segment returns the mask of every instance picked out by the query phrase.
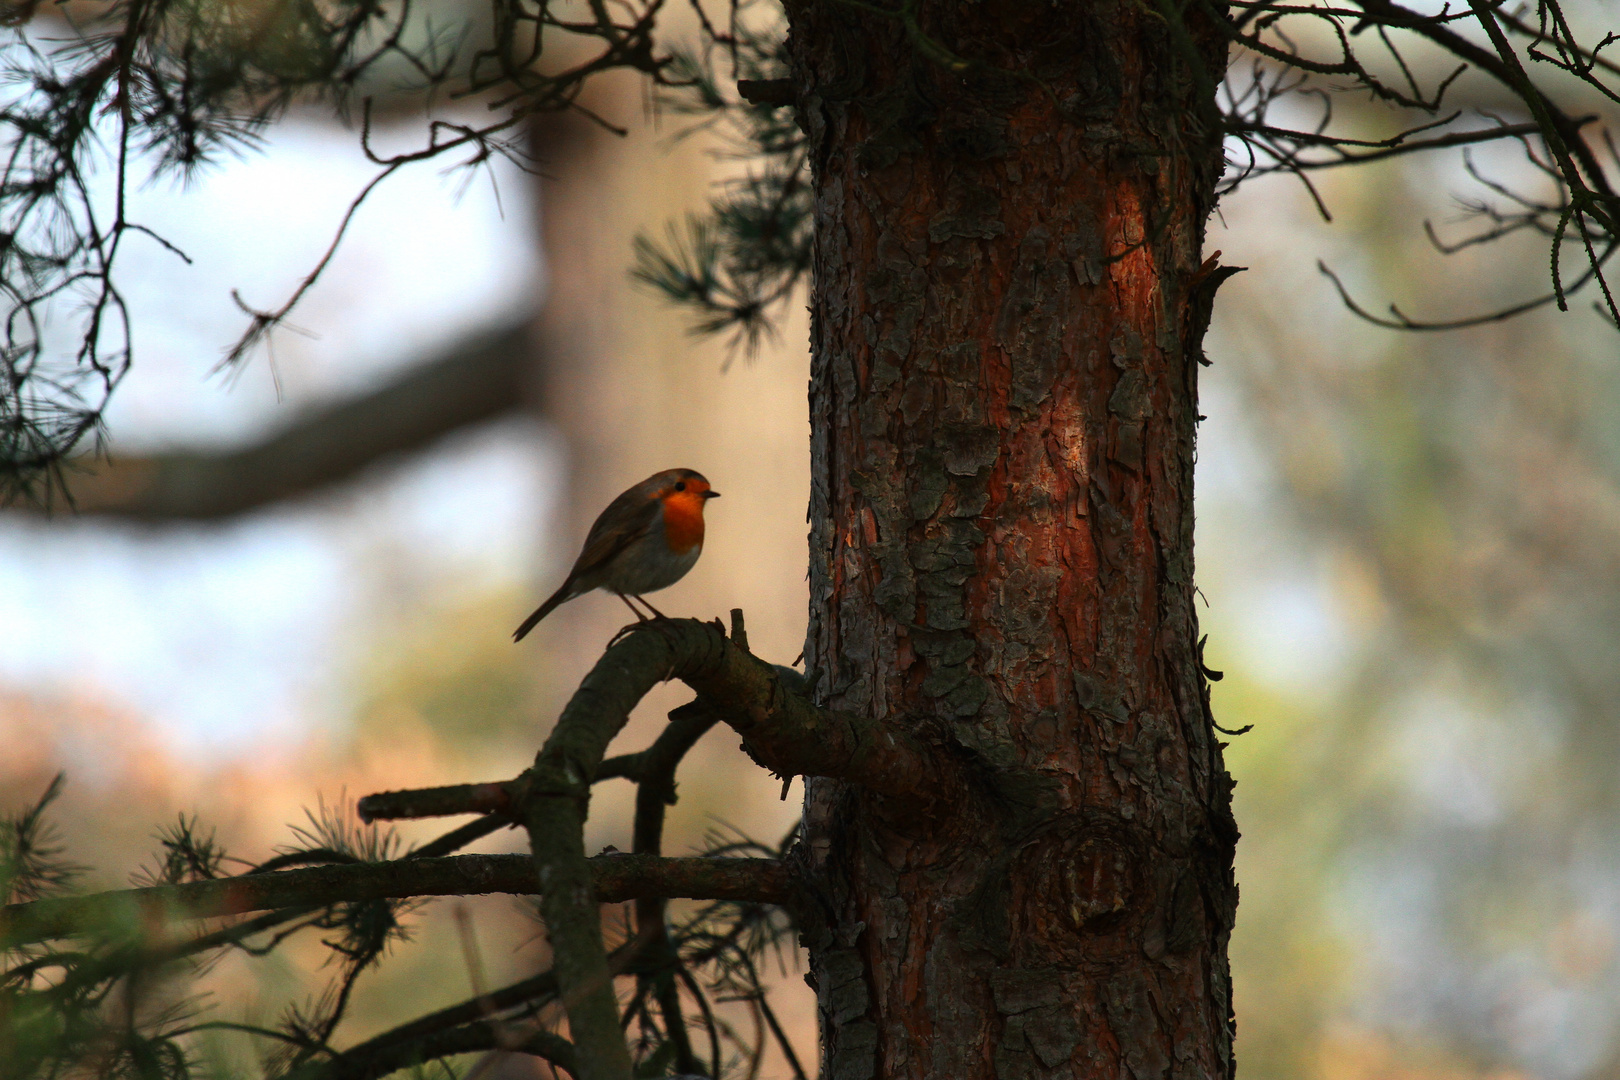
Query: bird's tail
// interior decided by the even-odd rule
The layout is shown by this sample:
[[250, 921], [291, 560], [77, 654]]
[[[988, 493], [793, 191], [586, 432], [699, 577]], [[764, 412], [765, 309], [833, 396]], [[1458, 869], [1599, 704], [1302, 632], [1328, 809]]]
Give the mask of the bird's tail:
[[547, 615], [558, 606], [575, 595], [573, 590], [574, 582], [571, 577], [549, 598], [520, 624], [514, 633], [513, 638], [515, 642], [520, 641]]

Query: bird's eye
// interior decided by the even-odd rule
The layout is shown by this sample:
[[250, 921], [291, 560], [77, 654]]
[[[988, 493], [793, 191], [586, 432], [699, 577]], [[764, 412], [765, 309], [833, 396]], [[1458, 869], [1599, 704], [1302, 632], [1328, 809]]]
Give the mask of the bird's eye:
[[674, 490], [678, 492], [684, 492], [686, 489], [686, 485], [684, 481], [679, 481], [674, 486]]

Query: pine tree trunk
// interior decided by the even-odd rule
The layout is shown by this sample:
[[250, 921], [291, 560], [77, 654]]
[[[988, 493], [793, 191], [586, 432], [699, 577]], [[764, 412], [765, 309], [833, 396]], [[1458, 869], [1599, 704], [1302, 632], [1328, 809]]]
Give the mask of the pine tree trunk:
[[806, 931], [822, 1020], [826, 1079], [1086, 1077], [1102, 1080], [1232, 1076], [1232, 1020], [1226, 948], [1236, 905], [1230, 787], [1208, 710], [1193, 604], [1192, 507], [1197, 361], [1217, 273], [1200, 272], [1202, 231], [1221, 166], [1210, 79], [1224, 69], [1224, 43], [1210, 28], [1132, 3], [921, 3], [914, 25], [830, 0], [793, 0], [788, 4], [800, 117], [814, 144], [817, 244], [813, 298], [811, 616], [807, 654], [818, 703], [903, 721], [957, 753], [962, 783], [929, 805], [900, 804], [829, 779], [808, 785], [806, 854], [825, 920]]

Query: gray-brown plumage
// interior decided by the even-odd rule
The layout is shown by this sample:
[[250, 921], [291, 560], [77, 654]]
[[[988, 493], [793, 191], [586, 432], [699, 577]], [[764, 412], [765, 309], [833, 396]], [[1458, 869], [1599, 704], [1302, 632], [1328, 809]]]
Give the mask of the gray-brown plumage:
[[703, 508], [708, 500], [718, 496], [704, 476], [690, 469], [670, 469], [656, 474], [619, 495], [597, 518], [570, 573], [558, 590], [522, 623], [513, 635], [518, 642], [543, 618], [562, 603], [599, 587], [620, 596], [641, 619], [647, 617], [629, 602], [632, 597], [661, 617], [642, 595], [672, 585], [689, 571], [701, 553], [704, 536]]

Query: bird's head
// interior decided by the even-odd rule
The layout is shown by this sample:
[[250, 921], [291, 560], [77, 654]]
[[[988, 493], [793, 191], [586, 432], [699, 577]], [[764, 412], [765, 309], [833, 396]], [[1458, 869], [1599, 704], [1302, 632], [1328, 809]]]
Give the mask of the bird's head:
[[648, 485], [654, 487], [655, 495], [662, 505], [662, 518], [666, 539], [673, 551], [684, 552], [702, 543], [704, 532], [703, 508], [709, 499], [717, 497], [719, 493], [712, 490], [706, 478], [692, 469], [674, 469], [649, 479]]
[[654, 488], [654, 497], [665, 504], [666, 510], [676, 510], [701, 516], [704, 504], [710, 499], [718, 497], [720, 493], [713, 490], [708, 481], [702, 474], [690, 469], [671, 469], [659, 474], [649, 480], [649, 486]]

